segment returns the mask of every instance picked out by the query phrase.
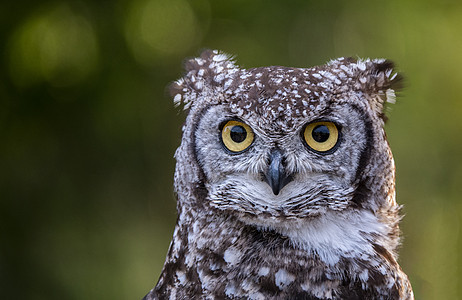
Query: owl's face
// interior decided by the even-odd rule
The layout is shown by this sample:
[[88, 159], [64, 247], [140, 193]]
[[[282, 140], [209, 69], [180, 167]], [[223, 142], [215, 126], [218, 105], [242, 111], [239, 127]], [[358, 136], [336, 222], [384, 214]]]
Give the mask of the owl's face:
[[[373, 206], [373, 196], [362, 197], [369, 192], [365, 186], [375, 184], [382, 200], [394, 196], [392, 159], [383, 128], [383, 101], [392, 101], [394, 95], [391, 86], [393, 79], [391, 63], [383, 60], [363, 61], [340, 59], [323, 66], [309, 69], [274, 67], [239, 69], [227, 56], [214, 52], [204, 52], [202, 56], [186, 63], [187, 75], [172, 85], [171, 90], [176, 103], [184, 103], [189, 112], [184, 132], [182, 145], [177, 152], [177, 160], [182, 161], [177, 169], [177, 189], [186, 185], [178, 181], [183, 177], [195, 182], [195, 186], [204, 186], [207, 193], [205, 200], [210, 206], [237, 216], [247, 221], [267, 224], [285, 219], [302, 219], [319, 215], [329, 210], [340, 211], [355, 205], [363, 205], [361, 198], [372, 199], [369, 207]], [[379, 174], [389, 174], [381, 179]]]
[[211, 106], [205, 110], [195, 132], [195, 141], [197, 158], [205, 173], [209, 200], [216, 208], [263, 217], [273, 218], [277, 217], [300, 218], [317, 215], [328, 209], [341, 210], [348, 206], [356, 186], [356, 172], [367, 137], [367, 130], [364, 118], [359, 111], [347, 103], [335, 105], [329, 109], [313, 110], [307, 117], [299, 116], [288, 131], [275, 126], [268, 128], [264, 126], [266, 122], [258, 122], [263, 117], [258, 113], [242, 118], [234, 111], [224, 105]]

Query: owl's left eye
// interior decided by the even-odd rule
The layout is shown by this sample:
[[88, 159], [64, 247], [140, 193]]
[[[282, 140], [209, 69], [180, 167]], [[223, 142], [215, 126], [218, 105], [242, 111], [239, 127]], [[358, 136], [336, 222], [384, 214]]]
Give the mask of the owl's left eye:
[[254, 139], [254, 134], [251, 128], [246, 124], [242, 122], [235, 120], [230, 120], [225, 123], [221, 131], [221, 138], [223, 143], [227, 149], [233, 152], [239, 152], [243, 151], [249, 147], [252, 143]]
[[303, 133], [303, 137], [308, 147], [317, 152], [321, 153], [325, 153], [334, 148], [337, 144], [339, 137], [339, 132], [338, 128], [334, 123], [326, 121], [320, 122], [312, 122], [306, 126]]

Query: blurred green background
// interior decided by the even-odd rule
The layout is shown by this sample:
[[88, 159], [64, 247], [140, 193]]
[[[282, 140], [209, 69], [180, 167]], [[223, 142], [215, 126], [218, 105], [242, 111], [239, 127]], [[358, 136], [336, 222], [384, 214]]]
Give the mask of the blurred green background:
[[269, 65], [313, 66], [340, 56], [385, 57], [394, 60], [407, 80], [397, 104], [391, 107], [387, 129], [397, 166], [397, 195], [406, 215], [402, 224], [404, 240], [400, 260], [413, 285], [417, 299], [462, 299], [462, 244], [461, 240], [462, 146], [461, 100], [462, 72], [462, 2], [457, 0], [326, 1], [210, 0], [162, 0], [70, 1], [2, 1], [0, 5], [0, 241], [0, 293], [3, 299], [140, 299], [154, 286], [161, 270], [175, 222], [175, 204], [172, 190], [174, 163], [173, 154], [180, 141], [180, 129], [185, 115], [173, 106], [165, 91], [166, 86], [181, 75], [183, 58], [197, 55], [202, 48], [220, 49], [236, 55], [239, 64], [245, 67]]

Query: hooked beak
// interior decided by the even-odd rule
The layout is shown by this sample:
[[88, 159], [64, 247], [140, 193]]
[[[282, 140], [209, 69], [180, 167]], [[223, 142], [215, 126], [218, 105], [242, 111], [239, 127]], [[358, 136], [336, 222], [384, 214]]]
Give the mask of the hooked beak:
[[270, 163], [267, 171], [265, 175], [266, 181], [272, 189], [274, 195], [278, 195], [282, 188], [290, 182], [293, 178], [292, 174], [286, 174], [283, 164], [283, 155], [279, 149], [272, 149], [270, 156]]

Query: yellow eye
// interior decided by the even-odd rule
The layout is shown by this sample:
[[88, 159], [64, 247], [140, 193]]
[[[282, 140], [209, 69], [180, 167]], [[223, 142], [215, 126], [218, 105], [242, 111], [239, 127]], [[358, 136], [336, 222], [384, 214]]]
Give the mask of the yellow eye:
[[334, 123], [325, 121], [327, 122], [314, 122], [307, 125], [304, 131], [303, 136], [308, 146], [312, 149], [318, 152], [325, 152], [331, 150], [337, 143], [339, 136], [339, 132], [337, 127]]
[[233, 120], [226, 122], [222, 129], [221, 135], [223, 143], [227, 149], [233, 152], [240, 152], [246, 149], [250, 146], [254, 139], [254, 134], [251, 128], [247, 125], [239, 121]]

